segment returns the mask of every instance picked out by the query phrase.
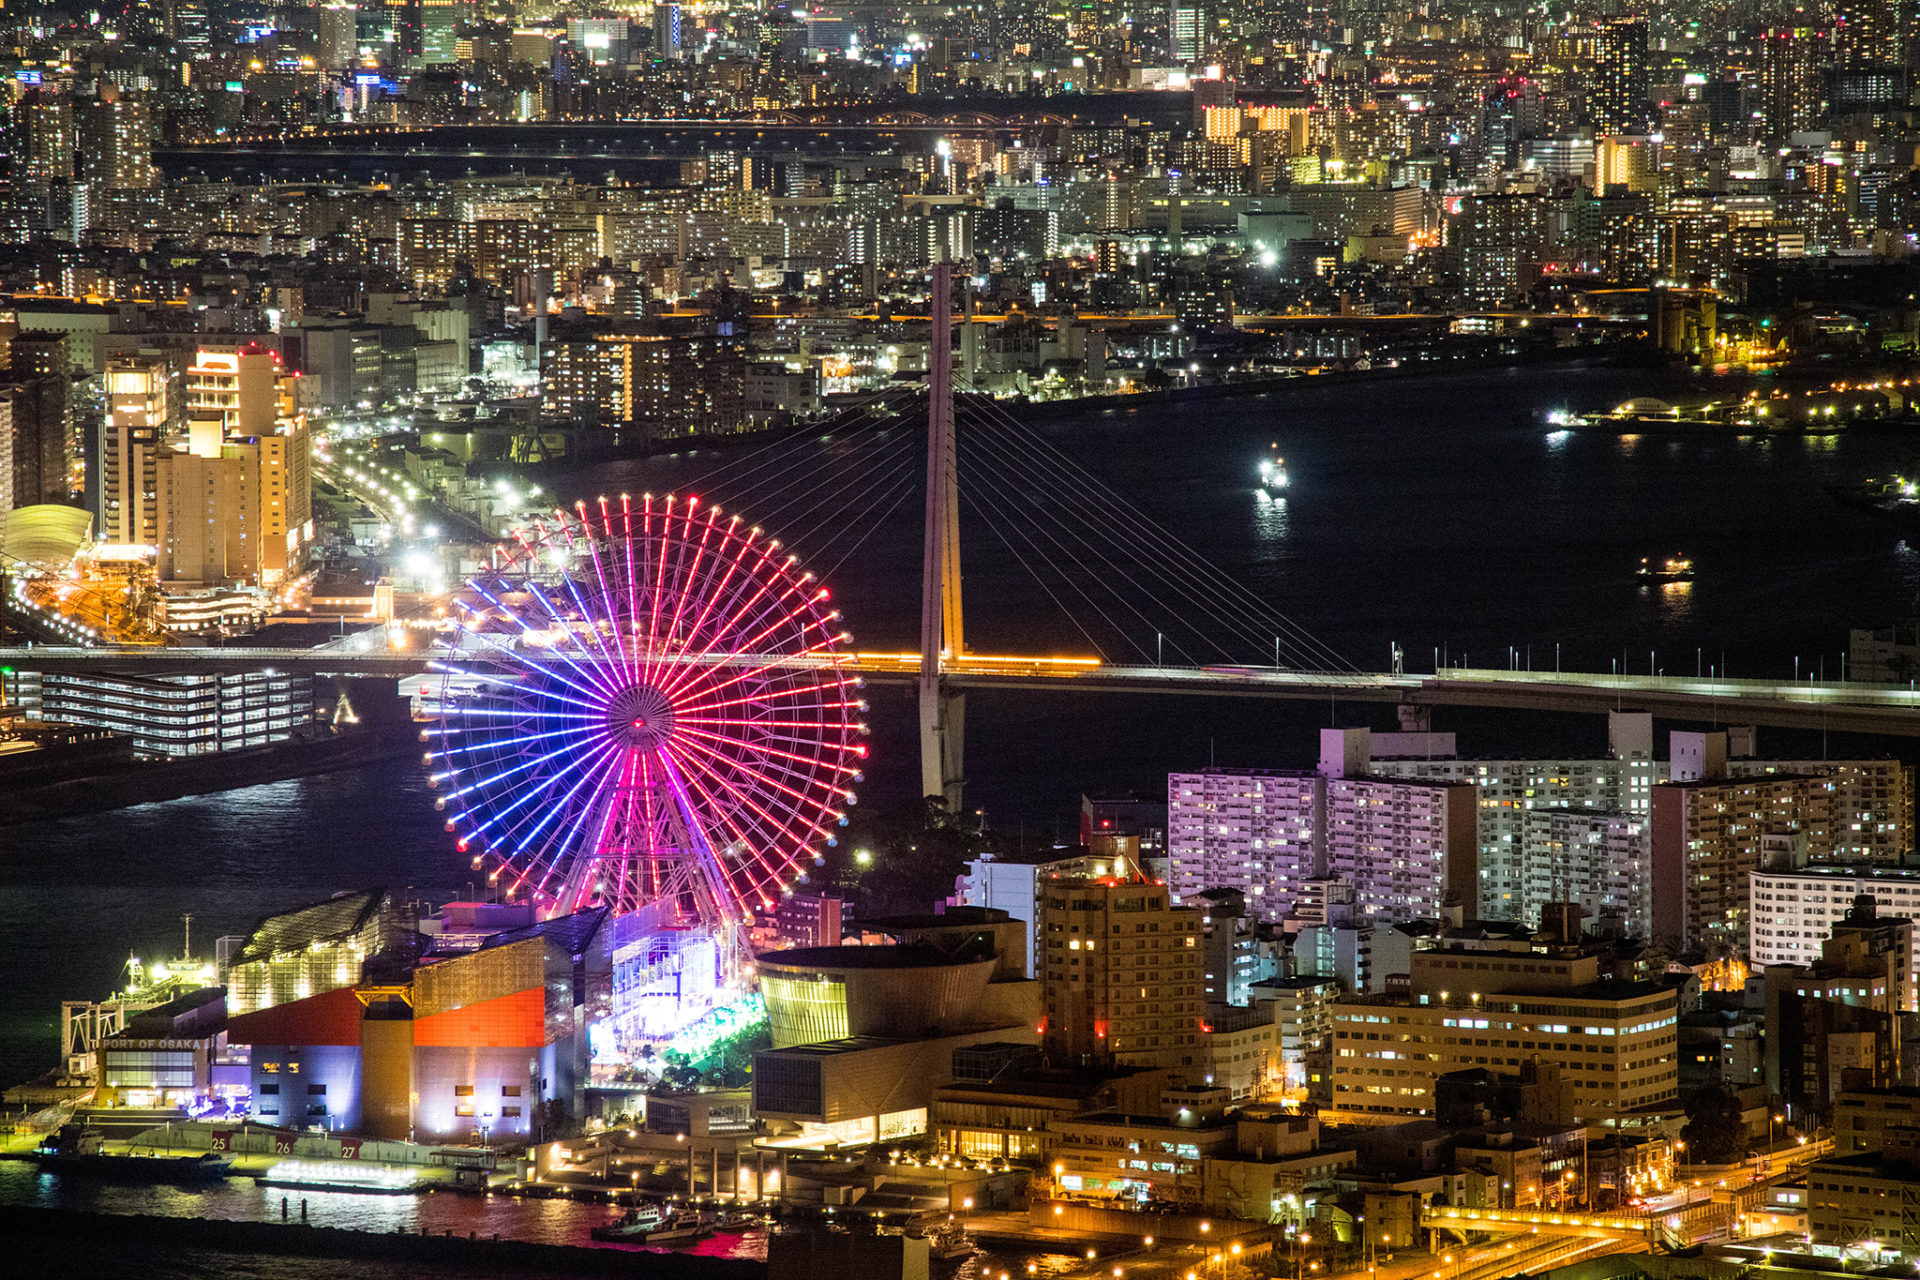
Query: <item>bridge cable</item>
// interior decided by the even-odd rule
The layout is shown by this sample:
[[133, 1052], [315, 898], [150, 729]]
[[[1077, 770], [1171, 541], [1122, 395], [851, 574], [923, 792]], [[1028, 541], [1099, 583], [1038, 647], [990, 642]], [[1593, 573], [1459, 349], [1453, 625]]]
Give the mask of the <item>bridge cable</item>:
[[[1353, 670], [1340, 656], [1210, 563], [1192, 553], [1190, 548], [1134, 511], [1113, 489], [1076, 466], [1070, 473], [1034, 448], [1035, 441], [1024, 441], [1029, 460], [1059, 477], [1077, 492], [1105, 489], [1115, 504], [1112, 515], [1163, 540], [1165, 545], [1148, 548], [1154, 553], [1143, 557], [1150, 566], [1168, 560], [1186, 563], [1197, 571], [1195, 583], [1213, 600], [1213, 608], [1236, 613], [1243, 622], [1258, 627], [1262, 650], [1277, 625], [1282, 636], [1294, 636], [1294, 657], [1305, 667], [1322, 667], [1330, 658], [1335, 669]], [[1106, 528], [1105, 533], [1116, 534], [1123, 530]], [[1168, 575], [1156, 572], [1165, 581]], [[1220, 582], [1232, 591], [1223, 590]]]
[[[1192, 585], [1173, 578], [1159, 567], [1168, 557], [1149, 544], [1127, 539], [1126, 529], [1103, 526], [1096, 529], [1098, 536], [1124, 541], [1125, 556], [1099, 553], [1065, 521], [1057, 522], [1067, 533], [1144, 592], [1145, 586], [1119, 568], [1124, 561], [1131, 561], [1144, 573], [1173, 588], [1190, 608], [1173, 608], [1157, 597], [1149, 597], [1179, 622], [1163, 623], [1163, 630], [1187, 631], [1228, 660], [1236, 660], [1238, 656], [1190, 620], [1196, 614], [1217, 616], [1243, 639], [1257, 643], [1264, 653], [1266, 641], [1272, 637], [1272, 627], [1259, 627], [1260, 620], [1238, 602], [1203, 583], [1197, 584], [1212, 600], [1192, 593]], [[1085, 500], [1047, 484], [1044, 472], [1037, 474], [1032, 466], [1022, 466], [1017, 469], [1031, 482], [1046, 486], [1052, 507], [1086, 506]], [[1024, 460], [1001, 450], [992, 455], [1016, 465]], [[1303, 665], [1316, 665], [1304, 660], [1307, 655], [1295, 646], [1293, 657]], [[991, 447], [985, 438], [976, 441], [976, 449], [984, 451]]]
[[[1213, 602], [1213, 609], [1226, 609], [1247, 625], [1259, 627], [1262, 649], [1277, 625], [1281, 637], [1291, 637], [1293, 654], [1303, 667], [1355, 673], [1351, 663], [1165, 529], [1138, 512], [1112, 486], [1079, 465], [1036, 432], [994, 405], [973, 402], [975, 421], [1006, 438], [1005, 449], [1019, 449], [1023, 459], [1081, 495], [1090, 490], [1105, 497], [1113, 506], [1102, 510], [1128, 528], [1102, 527], [1108, 536], [1132, 531], [1132, 544], [1154, 553], [1141, 557], [1149, 567], [1169, 560], [1195, 571], [1191, 583], [1177, 583], [1156, 569], [1154, 575], [1173, 585], [1201, 589]], [[1087, 505], [1083, 496], [1068, 509]]]
[[[1170, 616], [1178, 616], [1171, 609], [1123, 567], [1108, 557], [1103, 556], [1096, 546], [1067, 523], [1056, 521], [1050, 529], [1044, 524], [1038, 525], [1053, 543], [1067, 553], [1076, 563], [1085, 564], [1087, 560], [1062, 543], [1051, 530], [1056, 530], [1089, 553], [1094, 564], [1104, 564], [1107, 569], [1117, 574], [1155, 606], [1168, 612]], [[1144, 624], [1152, 626], [1154, 621], [1131, 601], [1115, 591], [1114, 601]], [[1194, 658], [1179, 641], [1177, 631], [1172, 646], [1177, 656], [1184, 658], [1195, 665]], [[1146, 657], [1144, 646], [1128, 637], [1129, 643]], [[980, 473], [975, 472], [969, 477], [971, 484], [981, 484]], [[1077, 583], [1085, 574], [1062, 574]], [[1202, 642], [1208, 639], [1195, 628], [1188, 627]], [[1005, 488], [995, 484], [995, 492], [1005, 494]], [[1167, 634], [1164, 626], [1158, 629], [1164, 640]], [[1101, 611], [1103, 619], [1113, 625], [1105, 611]]]

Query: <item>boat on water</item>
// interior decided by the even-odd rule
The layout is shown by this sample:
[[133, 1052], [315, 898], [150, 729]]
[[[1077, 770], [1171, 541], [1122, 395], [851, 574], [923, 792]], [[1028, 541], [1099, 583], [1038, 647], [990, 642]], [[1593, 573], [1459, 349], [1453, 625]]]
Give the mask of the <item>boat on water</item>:
[[1291, 484], [1284, 457], [1278, 453], [1278, 445], [1275, 441], [1270, 447], [1269, 455], [1261, 461], [1259, 468], [1263, 488], [1270, 492], [1277, 492], [1285, 489]]
[[1689, 581], [1694, 577], [1694, 570], [1690, 559], [1678, 557], [1667, 557], [1657, 560], [1642, 556], [1637, 574], [1642, 582], [1659, 583]]
[[910, 1228], [907, 1234], [924, 1237], [928, 1241], [930, 1257], [935, 1260], [952, 1261], [969, 1257], [975, 1252], [975, 1244], [968, 1236], [964, 1224], [950, 1216], [944, 1221], [922, 1223]]
[[48, 1172], [83, 1174], [131, 1181], [188, 1184], [206, 1184], [226, 1179], [233, 1167], [233, 1160], [210, 1153], [106, 1152], [103, 1134], [69, 1123], [35, 1149], [35, 1158], [40, 1168]]
[[688, 1208], [672, 1210], [658, 1204], [647, 1204], [630, 1210], [614, 1222], [590, 1228], [590, 1237], [596, 1241], [635, 1244], [688, 1242], [714, 1235], [715, 1225], [698, 1211]]

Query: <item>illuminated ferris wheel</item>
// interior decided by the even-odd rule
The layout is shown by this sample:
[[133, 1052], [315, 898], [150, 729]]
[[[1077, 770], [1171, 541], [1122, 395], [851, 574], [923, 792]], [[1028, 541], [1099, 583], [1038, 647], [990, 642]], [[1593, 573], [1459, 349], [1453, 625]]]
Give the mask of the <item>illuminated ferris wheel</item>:
[[449, 828], [505, 897], [532, 902], [543, 918], [605, 903], [618, 914], [651, 911], [659, 924], [730, 929], [789, 890], [804, 862], [843, 825], [866, 752], [858, 678], [846, 669], [845, 636], [825, 586], [756, 528], [695, 498], [623, 497], [561, 511], [515, 533], [454, 600], [460, 626], [443, 672], [440, 723], [430, 731], [432, 775]]

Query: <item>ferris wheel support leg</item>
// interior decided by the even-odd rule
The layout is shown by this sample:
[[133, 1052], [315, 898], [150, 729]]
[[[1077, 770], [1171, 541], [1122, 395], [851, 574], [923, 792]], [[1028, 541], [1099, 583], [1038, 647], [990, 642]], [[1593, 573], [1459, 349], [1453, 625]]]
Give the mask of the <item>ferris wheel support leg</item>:
[[949, 689], [940, 678], [923, 675], [919, 681], [919, 701], [923, 795], [941, 798], [952, 813], [958, 814], [962, 800], [965, 695]]

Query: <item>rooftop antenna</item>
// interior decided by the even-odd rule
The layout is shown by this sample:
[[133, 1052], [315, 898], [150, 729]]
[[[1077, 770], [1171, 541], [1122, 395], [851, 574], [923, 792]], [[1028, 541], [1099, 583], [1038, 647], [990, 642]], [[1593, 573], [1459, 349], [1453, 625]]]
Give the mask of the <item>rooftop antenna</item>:
[[191, 960], [191, 927], [192, 913], [184, 913], [183, 917], [184, 933], [182, 958]]

